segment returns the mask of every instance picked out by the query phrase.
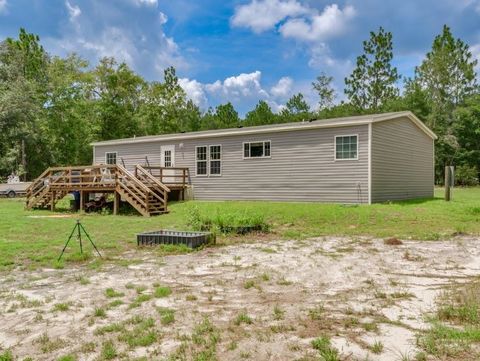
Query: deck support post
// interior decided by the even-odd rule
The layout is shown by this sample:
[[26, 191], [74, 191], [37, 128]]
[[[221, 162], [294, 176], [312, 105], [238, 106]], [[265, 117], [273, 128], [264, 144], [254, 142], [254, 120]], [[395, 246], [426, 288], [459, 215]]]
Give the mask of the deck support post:
[[55, 209], [55, 203], [56, 193], [57, 192], [53, 191], [51, 193], [51, 199], [50, 210], [53, 212]]
[[116, 190], [114, 193], [114, 206], [113, 213], [114, 215], [118, 215], [120, 199], [120, 196], [118, 192]]
[[85, 191], [81, 190], [80, 193], [80, 211], [83, 211], [85, 207]]

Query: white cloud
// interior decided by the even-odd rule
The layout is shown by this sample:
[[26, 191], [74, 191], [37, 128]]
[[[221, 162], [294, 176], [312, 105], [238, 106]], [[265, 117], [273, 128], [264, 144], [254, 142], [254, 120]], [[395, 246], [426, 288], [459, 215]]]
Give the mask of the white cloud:
[[167, 36], [164, 31], [163, 26], [169, 19], [161, 11], [153, 24], [155, 31], [145, 31], [138, 27], [125, 27], [118, 25], [119, 19], [113, 22], [109, 14], [99, 10], [94, 14], [83, 14], [79, 8], [73, 4], [74, 0], [65, 0], [65, 6], [69, 12], [71, 21], [66, 23], [62, 29], [62, 38], [44, 38], [43, 42], [48, 50], [52, 53], [62, 55], [74, 52], [80, 54], [89, 60], [95, 66], [101, 57], [113, 57], [119, 62], [125, 62], [136, 71], [150, 78], [160, 78], [164, 69], [170, 66], [174, 66], [178, 69], [186, 69], [190, 66], [182, 55], [182, 51], [173, 38]]
[[167, 24], [168, 18], [163, 12], [159, 12], [159, 20], [161, 25], [164, 25], [166, 22]]
[[293, 81], [290, 77], [282, 77], [278, 82], [278, 83], [271, 88], [270, 93], [274, 96], [283, 98], [291, 94], [292, 89]]
[[191, 80], [187, 78], [180, 78], [179, 83], [186, 93], [188, 98], [190, 99], [197, 105], [204, 110], [207, 106], [208, 101], [205, 92], [205, 86], [196, 80]]
[[345, 30], [349, 21], [355, 16], [355, 9], [351, 6], [347, 6], [341, 9], [335, 4], [326, 6], [321, 13], [312, 15], [308, 18], [297, 18], [287, 20], [279, 29], [280, 33], [285, 37], [293, 38], [298, 40], [309, 41], [322, 41], [333, 36], [342, 34]]
[[174, 66], [178, 70], [184, 70], [189, 68], [189, 65], [182, 55], [181, 56], [180, 50], [173, 38], [166, 36], [163, 32], [158, 35], [159, 37], [159, 42], [160, 46], [156, 49], [155, 60], [155, 67], [158, 72], [162, 72], [166, 67]]
[[158, 0], [133, 0], [134, 3], [138, 6], [146, 5], [147, 6], [157, 6], [158, 4]]
[[335, 3], [325, 6], [321, 11], [297, 0], [252, 0], [247, 4], [236, 7], [234, 16], [230, 19], [232, 26], [246, 27], [257, 33], [277, 27], [279, 33], [285, 38], [289, 38], [305, 44], [310, 55], [309, 65], [314, 68], [321, 64], [333, 66], [336, 60], [330, 54], [327, 40], [345, 33], [351, 20], [355, 17], [356, 11], [353, 6], [347, 5], [341, 8]]
[[470, 50], [473, 56], [478, 62], [476, 68], [477, 72], [480, 72], [480, 43], [479, 43], [470, 47]]
[[254, 0], [250, 3], [245, 5], [237, 6], [234, 14], [231, 19], [231, 23], [233, 26], [250, 28], [257, 34], [272, 28], [279, 22], [288, 17], [293, 17], [308, 13], [309, 9], [297, 1], [295, 0]]
[[239, 75], [226, 78], [223, 82], [219, 80], [211, 84], [206, 84], [206, 90], [212, 93], [216, 93], [226, 99], [236, 99], [250, 97], [268, 97], [268, 93], [261, 87], [261, 72], [257, 70], [257, 71], [250, 73], [243, 73]]
[[2, 13], [6, 13], [7, 9], [8, 2], [6, 1], [8, 0], [0, 0], [0, 14]]
[[65, 6], [66, 6], [69, 13], [70, 19], [70, 21], [74, 21], [77, 17], [81, 15], [81, 10], [79, 6], [77, 5], [73, 5], [67, 0], [65, 2]]
[[274, 112], [278, 112], [282, 110], [284, 106], [282, 103], [293, 94], [293, 80], [288, 77], [283, 77], [274, 85], [268, 90], [261, 84], [261, 73], [259, 70], [249, 73], [244, 73], [234, 76], [228, 77], [223, 80], [217, 80], [211, 83], [201, 83], [196, 80], [185, 78], [179, 79], [180, 84], [187, 94], [188, 97], [203, 110], [207, 109], [209, 105], [221, 103], [230, 102], [236, 107], [253, 109], [254, 105], [260, 100], [265, 100], [270, 106]]
[[[137, 51], [136, 45], [135, 43], [126, 32], [119, 28], [115, 27], [108, 27], [102, 31], [99, 35], [94, 38], [84, 38], [82, 37], [78, 38], [78, 45], [87, 50], [94, 53], [98, 58], [107, 57], [113, 57], [120, 62], [125, 62], [135, 68], [135, 59]], [[77, 44], [71, 44], [72, 48], [68, 51], [74, 51]]]

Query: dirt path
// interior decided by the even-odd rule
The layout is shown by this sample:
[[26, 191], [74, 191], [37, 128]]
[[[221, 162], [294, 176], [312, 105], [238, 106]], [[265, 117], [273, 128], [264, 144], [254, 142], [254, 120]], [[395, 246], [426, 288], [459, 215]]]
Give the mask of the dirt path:
[[[385, 245], [381, 240], [323, 238], [304, 241], [266, 242], [209, 249], [185, 255], [157, 259], [147, 252], [125, 255], [126, 259], [142, 257], [141, 261], [126, 266], [110, 265], [98, 271], [81, 268], [12, 273], [0, 280], [0, 348], [10, 348], [19, 359], [54, 360], [71, 352], [81, 361], [113, 358], [132, 359], [139, 357], [156, 360], [175, 355], [180, 359], [202, 354], [207, 361], [215, 352], [219, 360], [273, 360], [318, 359], [318, 352], [311, 347], [311, 340], [323, 335], [329, 336], [344, 360], [384, 360], [401, 360], [403, 356], [415, 357], [415, 332], [426, 326], [422, 316], [434, 307], [434, 300], [439, 291], [451, 282], [461, 282], [480, 274], [480, 248], [477, 240], [465, 238], [444, 242], [426, 242], [406, 241], [400, 246]], [[159, 291], [154, 289], [165, 286], [173, 293]], [[106, 295], [106, 288], [112, 288], [117, 294]]]

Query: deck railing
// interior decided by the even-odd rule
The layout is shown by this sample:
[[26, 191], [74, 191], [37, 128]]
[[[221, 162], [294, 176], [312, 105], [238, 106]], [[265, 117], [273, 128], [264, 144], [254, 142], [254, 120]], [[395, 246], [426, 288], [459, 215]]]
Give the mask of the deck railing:
[[175, 186], [185, 188], [191, 184], [189, 168], [183, 167], [166, 167], [147, 165], [143, 165], [142, 168], [149, 172], [153, 176], [158, 179], [162, 183], [168, 186]]
[[27, 209], [38, 205], [42, 206], [50, 202], [53, 206], [56, 201], [56, 195], [65, 194], [72, 191], [100, 192], [116, 192], [127, 199], [141, 214], [148, 215], [166, 211], [170, 189], [141, 166], [136, 166], [135, 175], [120, 165], [94, 165], [90, 166], [50, 167], [27, 188]]

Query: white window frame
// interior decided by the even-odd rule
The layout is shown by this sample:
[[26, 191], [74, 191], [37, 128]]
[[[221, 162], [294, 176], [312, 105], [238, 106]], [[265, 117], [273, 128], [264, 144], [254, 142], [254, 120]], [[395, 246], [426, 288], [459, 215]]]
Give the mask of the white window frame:
[[[207, 145], [200, 145], [195, 147], [195, 176], [198, 177], [208, 177], [209, 171], [209, 146]], [[204, 174], [198, 174], [198, 163], [199, 161], [197, 157], [198, 153], [198, 148], [206, 148], [206, 159], [204, 160], [200, 160], [201, 162], [205, 162], [206, 164], [206, 173]]]
[[[358, 161], [359, 159], [359, 135], [357, 134], [344, 134], [340, 135], [335, 135], [334, 140], [334, 161]], [[336, 154], [337, 138], [341, 138], [339, 137], [355, 137], [357, 138], [357, 142], [356, 157], [354, 158], [337, 158]]]
[[[222, 175], [223, 161], [223, 152], [222, 145], [220, 144], [215, 144], [211, 145], [208, 145], [208, 151], [207, 155], [208, 161], [208, 171], [207, 169], [208, 176], [216, 177]], [[211, 160], [212, 162], [211, 155], [211, 147], [219, 147], [220, 149], [220, 158], [218, 159], [213, 159], [213, 161], [219, 161], [220, 163], [220, 173], [218, 174], [211, 174]]]
[[105, 152], [105, 164], [108, 165], [111, 163], [108, 163], [108, 155], [111, 154], [115, 154], [115, 163], [113, 164], [118, 164], [118, 152], [116, 151], [112, 152]]
[[[271, 140], [260, 140], [256, 141], [247, 141], [242, 143], [242, 157], [244, 160], [257, 159], [263, 159], [267, 158], [267, 159], [272, 157], [272, 144]], [[265, 154], [265, 143], [268, 143], [266, 142], [270, 143], [270, 155], [268, 156], [262, 155], [264, 156], [258, 157], [254, 157], [248, 156], [250, 157], [245, 157], [245, 144], [258, 143], [263, 143], [263, 154]]]

